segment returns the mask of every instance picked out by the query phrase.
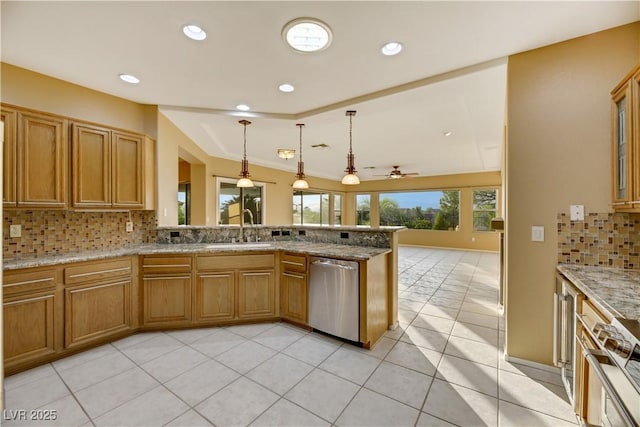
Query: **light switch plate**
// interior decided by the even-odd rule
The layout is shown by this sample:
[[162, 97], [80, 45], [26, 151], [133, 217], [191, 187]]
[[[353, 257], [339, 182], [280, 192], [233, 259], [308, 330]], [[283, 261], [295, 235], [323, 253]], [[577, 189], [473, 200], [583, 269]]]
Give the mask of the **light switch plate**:
[[10, 231], [9, 229], [10, 234], [9, 238], [16, 238], [21, 237], [21, 225], [10, 225]]
[[570, 217], [571, 221], [584, 221], [584, 205], [570, 205]]
[[531, 240], [535, 242], [544, 242], [544, 226], [532, 226], [531, 229]]

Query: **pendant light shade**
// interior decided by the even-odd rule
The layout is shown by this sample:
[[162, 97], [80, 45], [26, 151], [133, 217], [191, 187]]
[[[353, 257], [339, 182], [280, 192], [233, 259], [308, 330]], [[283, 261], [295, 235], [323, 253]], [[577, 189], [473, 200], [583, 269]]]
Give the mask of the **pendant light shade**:
[[241, 167], [240, 178], [235, 186], [239, 187], [255, 187], [250, 177], [248, 166], [248, 162], [246, 156], [246, 128], [251, 122], [243, 119], [238, 122], [244, 126], [244, 131], [243, 160], [242, 158]]
[[342, 179], [341, 183], [347, 185], [356, 185], [361, 183], [357, 175], [357, 171], [355, 168], [354, 158], [355, 159], [352, 149], [352, 117], [356, 114], [356, 110], [347, 110], [345, 115], [349, 116], [349, 151], [347, 157], [347, 168], [345, 169], [346, 175]]
[[302, 128], [306, 125], [302, 123], [295, 124], [299, 127], [299, 154], [298, 171], [296, 175], [296, 179], [292, 185], [293, 189], [308, 189], [309, 187], [308, 183], [305, 179], [304, 168], [304, 164], [302, 160]]

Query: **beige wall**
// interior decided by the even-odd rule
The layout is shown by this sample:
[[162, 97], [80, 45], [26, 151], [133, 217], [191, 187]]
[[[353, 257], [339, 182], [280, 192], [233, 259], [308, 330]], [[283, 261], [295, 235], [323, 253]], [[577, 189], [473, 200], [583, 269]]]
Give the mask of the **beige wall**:
[[[506, 249], [507, 253], [506, 350], [509, 356], [546, 364], [552, 364], [553, 293], [557, 242], [556, 217], [559, 212], [568, 213], [570, 204], [584, 204], [586, 212], [610, 212], [611, 159], [610, 146], [611, 140], [610, 91], [640, 59], [640, 22], [629, 25], [515, 55], [509, 58], [508, 73], [506, 188]], [[545, 226], [545, 242], [531, 242], [531, 225]]]

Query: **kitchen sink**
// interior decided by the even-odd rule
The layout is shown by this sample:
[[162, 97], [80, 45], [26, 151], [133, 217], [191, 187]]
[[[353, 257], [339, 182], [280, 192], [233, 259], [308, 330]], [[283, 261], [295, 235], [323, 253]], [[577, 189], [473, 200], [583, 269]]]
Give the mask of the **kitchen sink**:
[[267, 248], [272, 247], [272, 244], [264, 242], [263, 243], [257, 242], [247, 242], [245, 243], [220, 243], [208, 245], [207, 248], [216, 249], [239, 249], [243, 248], [247, 249], [256, 248]]

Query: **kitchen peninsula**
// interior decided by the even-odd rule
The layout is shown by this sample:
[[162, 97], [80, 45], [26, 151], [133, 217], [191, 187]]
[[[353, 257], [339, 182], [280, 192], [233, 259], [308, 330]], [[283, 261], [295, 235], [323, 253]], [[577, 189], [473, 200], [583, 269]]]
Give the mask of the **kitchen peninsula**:
[[362, 228], [348, 227], [257, 226], [243, 230], [250, 242], [240, 243], [239, 229], [234, 227], [160, 227], [156, 229], [158, 243], [144, 243], [101, 251], [85, 251], [56, 255], [7, 259], [3, 262], [5, 331], [12, 331], [5, 336], [5, 370], [14, 373], [140, 331], [222, 325], [281, 320], [309, 328], [308, 311], [309, 258], [317, 256], [355, 262], [359, 267], [359, 345], [371, 348], [388, 328], [394, 328], [397, 322], [397, 234], [403, 227]]

